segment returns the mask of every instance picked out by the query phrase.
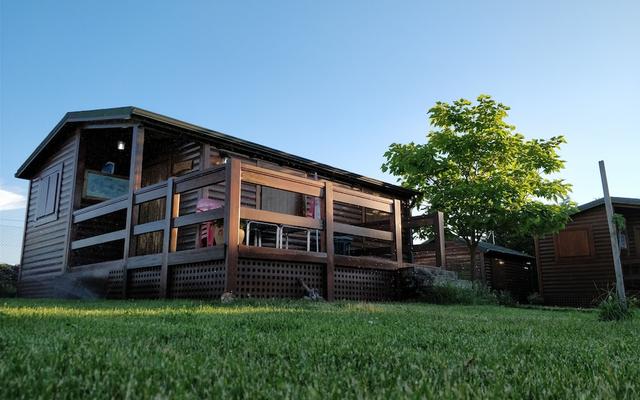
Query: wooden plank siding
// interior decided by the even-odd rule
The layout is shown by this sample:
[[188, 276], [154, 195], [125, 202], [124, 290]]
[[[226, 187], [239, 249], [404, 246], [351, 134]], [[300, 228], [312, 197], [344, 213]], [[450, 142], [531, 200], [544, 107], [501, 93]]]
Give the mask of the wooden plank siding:
[[[607, 291], [615, 286], [615, 277], [605, 207], [601, 205], [574, 215], [571, 222], [567, 224], [564, 231], [585, 229], [589, 234], [591, 253], [588, 257], [559, 257], [557, 235], [548, 235], [537, 240], [537, 252], [540, 288], [546, 304], [553, 305], [589, 307], [594, 305], [604, 296]], [[640, 293], [640, 254], [637, 250], [640, 232], [640, 209], [617, 206], [614, 202], [615, 212], [625, 216], [628, 248], [621, 251], [621, 255], [626, 293], [635, 294]]]
[[[480, 279], [480, 273], [470, 267], [470, 257], [467, 245], [458, 241], [450, 240], [445, 242], [446, 253], [445, 268], [456, 272], [461, 279], [469, 280]], [[437, 266], [436, 253], [436, 243], [429, 243], [426, 245], [415, 245], [413, 253], [413, 263], [433, 267]], [[476, 260], [478, 264], [480, 263], [479, 251], [477, 251]]]
[[61, 145], [58, 151], [42, 164], [40, 170], [43, 171], [60, 163], [63, 165], [57, 216], [57, 220], [38, 225], [35, 221], [36, 206], [38, 201], [38, 177], [32, 178], [28, 199], [26, 225], [22, 253], [21, 280], [18, 288], [20, 296], [45, 295], [49, 292], [36, 292], [38, 285], [31, 281], [43, 281], [60, 274], [64, 271], [65, 246], [68, 232], [70, 215], [69, 211], [72, 200], [72, 191], [75, 178], [75, 161], [77, 136], [72, 136]]
[[567, 306], [592, 306], [594, 300], [610, 287], [614, 279], [611, 248], [607, 223], [604, 207], [598, 207], [575, 215], [565, 229], [580, 228], [587, 228], [591, 233], [591, 238], [594, 252], [591, 256], [572, 259], [563, 259], [558, 257], [557, 242], [554, 235], [549, 235], [539, 238], [537, 251], [540, 282], [540, 288], [547, 304]]

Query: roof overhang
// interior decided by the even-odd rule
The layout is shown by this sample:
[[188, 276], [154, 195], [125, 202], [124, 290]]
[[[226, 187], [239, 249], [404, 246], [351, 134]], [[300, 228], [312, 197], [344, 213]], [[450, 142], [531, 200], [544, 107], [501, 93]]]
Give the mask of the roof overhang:
[[[611, 201], [614, 207], [621, 207], [640, 208], [640, 199], [636, 198], [615, 197], [611, 197]], [[578, 206], [578, 211], [573, 215], [604, 205], [604, 198], [600, 198], [584, 204]]]
[[29, 168], [42, 156], [45, 151], [68, 126], [74, 124], [110, 120], [138, 120], [144, 123], [177, 129], [187, 132], [195, 137], [217, 143], [226, 148], [241, 153], [254, 155], [308, 171], [314, 171], [333, 179], [359, 183], [369, 187], [380, 188], [404, 198], [410, 198], [416, 195], [416, 191], [375, 179], [367, 177], [285, 152], [219, 132], [202, 127], [136, 107], [121, 107], [115, 108], [70, 112], [66, 114], [21, 166], [14, 175], [18, 178], [29, 179]]

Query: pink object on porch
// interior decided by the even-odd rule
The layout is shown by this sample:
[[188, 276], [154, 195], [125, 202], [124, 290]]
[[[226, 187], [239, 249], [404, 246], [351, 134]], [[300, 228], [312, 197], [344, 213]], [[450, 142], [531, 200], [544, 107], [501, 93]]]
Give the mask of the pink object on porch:
[[[209, 221], [201, 224], [199, 241], [199, 247], [208, 247], [216, 245], [216, 235], [216, 231], [223, 228], [216, 226], [213, 222]], [[198, 200], [196, 207], [196, 213], [203, 212], [223, 207], [223, 202], [215, 199], [205, 198]]]

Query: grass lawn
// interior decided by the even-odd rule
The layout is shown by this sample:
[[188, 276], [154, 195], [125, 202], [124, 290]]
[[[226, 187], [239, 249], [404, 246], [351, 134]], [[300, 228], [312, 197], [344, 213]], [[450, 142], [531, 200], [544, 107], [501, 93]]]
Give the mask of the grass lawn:
[[640, 398], [640, 318], [618, 323], [598, 322], [595, 312], [534, 310], [485, 306], [441, 306], [417, 304], [312, 303], [276, 301], [229, 304], [177, 301], [96, 302], [17, 300], [0, 301], [0, 398], [223, 398], [425, 398]]

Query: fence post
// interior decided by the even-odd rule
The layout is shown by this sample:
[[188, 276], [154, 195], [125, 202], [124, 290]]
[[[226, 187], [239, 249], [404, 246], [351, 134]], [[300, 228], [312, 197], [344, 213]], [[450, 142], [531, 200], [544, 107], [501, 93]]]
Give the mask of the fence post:
[[225, 292], [235, 292], [237, 289], [238, 255], [240, 220], [241, 194], [241, 160], [234, 158], [230, 158], [226, 167], [225, 200], [225, 210], [224, 233], [226, 251], [225, 258], [226, 280]]
[[604, 161], [599, 161], [599, 166], [603, 190], [605, 209], [608, 222], [614, 269], [616, 280], [616, 290], [619, 301], [625, 309], [627, 308], [626, 295], [624, 285], [624, 280], [620, 256], [620, 252], [617, 233], [617, 228], [613, 220], [614, 210], [609, 192], [605, 166]]
[[434, 224], [436, 251], [436, 266], [441, 268], [446, 269], [446, 255], [445, 242], [444, 215], [442, 211], [436, 211], [434, 215]]
[[122, 297], [126, 298], [128, 274], [127, 264], [129, 256], [135, 254], [135, 237], [132, 232], [137, 221], [137, 209], [135, 205], [135, 191], [141, 188], [144, 139], [144, 127], [135, 124], [132, 129], [132, 142], [131, 149], [130, 172], [127, 211], [125, 225], [126, 231], [123, 248], [123, 255], [122, 268], [123, 272], [122, 281]]
[[334, 235], [333, 190], [333, 182], [325, 182], [324, 195], [325, 225], [326, 266], [326, 297], [328, 301], [334, 301], [334, 296], [335, 263], [334, 260]]
[[394, 245], [395, 243], [394, 251], [396, 255], [397, 268], [401, 268], [403, 264], [403, 255], [402, 232], [401, 209], [401, 203], [399, 199], [394, 199], [393, 208], [393, 217], [392, 230], [394, 234]]
[[162, 253], [162, 261], [160, 275], [160, 281], [159, 298], [166, 298], [168, 294], [167, 288], [168, 276], [168, 256], [173, 246], [175, 233], [173, 227], [173, 218], [175, 217], [176, 211], [179, 207], [174, 204], [174, 177], [169, 177], [167, 181], [167, 190], [165, 200], [165, 214], [163, 234]]

